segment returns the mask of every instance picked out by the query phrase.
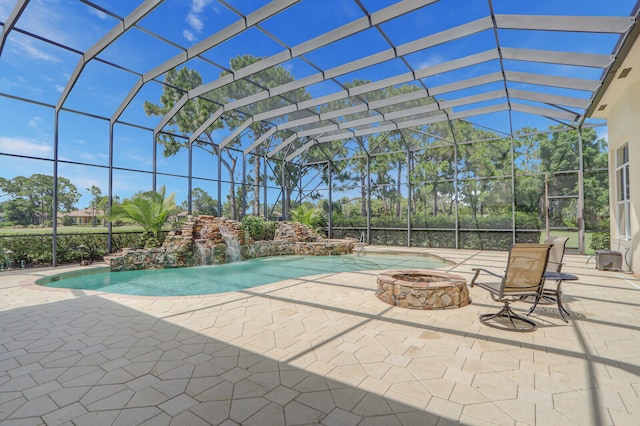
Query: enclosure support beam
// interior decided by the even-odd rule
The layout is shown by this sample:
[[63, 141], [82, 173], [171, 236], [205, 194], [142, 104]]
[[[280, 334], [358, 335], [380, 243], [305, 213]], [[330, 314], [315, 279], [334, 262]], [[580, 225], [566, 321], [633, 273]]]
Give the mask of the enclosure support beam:
[[579, 254], [585, 254], [585, 241], [584, 200], [584, 177], [583, 173], [584, 169], [583, 146], [583, 140], [582, 129], [581, 126], [578, 130], [578, 139], [579, 147], [578, 145], [579, 159], [578, 182], [578, 197], [577, 210], [578, 232], [578, 242]]
[[19, 0], [15, 5], [8, 17], [5, 21], [1, 31], [0, 32], [0, 57], [2, 54], [2, 52], [9, 33], [14, 27], [16, 22], [20, 17], [24, 11], [30, 0]]
[[299, 186], [299, 191], [297, 203], [301, 203], [303, 198], [303, 187], [302, 178], [302, 174], [299, 174], [298, 184]]
[[187, 211], [188, 215], [192, 215], [192, 190], [193, 168], [193, 143], [190, 142], [188, 145], [188, 186], [187, 203], [188, 203], [187, 207]]
[[[267, 183], [268, 176], [267, 163], [267, 158], [264, 154], [262, 158], [263, 162], [263, 175], [264, 173], [263, 182], [263, 208], [265, 220], [268, 220], [268, 208], [267, 210], [268, 201], [267, 196], [268, 198]], [[258, 214], [259, 212], [260, 206], [258, 202]], [[257, 163], [260, 159], [256, 159]], [[255, 194], [256, 198], [259, 194]], [[258, 183], [258, 189], [259, 187], [259, 181]]]
[[328, 222], [328, 238], [331, 239], [333, 234], [332, 233], [332, 225], [333, 227], [332, 218], [332, 162], [330, 159], [327, 164], [328, 184], [328, 204], [329, 202], [328, 209], [328, 215], [329, 213]]
[[[246, 197], [247, 193], [246, 186], [247, 182], [246, 181], [246, 152], [243, 152], [242, 157], [242, 203], [241, 201], [242, 212], [240, 216], [241, 218], [243, 217], [245, 213], [247, 208], [246, 203]], [[218, 216], [222, 216], [221, 211], [219, 208], [219, 212]]]
[[[57, 224], [58, 202], [58, 168], [59, 138], [59, 109], [54, 109], [54, 137], [53, 168], [53, 177], [52, 218], [52, 263], [54, 267], [57, 266]], [[42, 220], [44, 225], [44, 214], [41, 220]], [[40, 201], [44, 203], [44, 198]]]
[[[109, 128], [109, 157], [108, 180], [108, 209], [110, 212], [113, 205], [113, 164], [114, 142], [114, 123], [110, 121]], [[109, 219], [108, 225], [107, 254], [112, 254], [112, 223]]]
[[545, 180], [544, 184], [545, 196], [545, 226], [546, 236], [547, 238], [551, 236], [550, 233], [550, 220], [549, 215], [550, 211], [549, 196], [549, 176], [548, 172], [544, 174]]
[[371, 244], [371, 172], [370, 155], [371, 154], [367, 153], [367, 161], [366, 166], [367, 178], [366, 183], [367, 201], [366, 199], [367, 204], [366, 208], [367, 212], [367, 239], [366, 237], [367, 244]]
[[152, 144], [153, 142], [152, 150], [153, 154], [152, 167], [152, 190], [155, 191], [157, 190], [157, 153], [158, 137], [158, 133], [154, 132], [153, 137]]
[[286, 208], [288, 201], [284, 198], [289, 196], [288, 195], [285, 184], [285, 171], [286, 163], [283, 159], [282, 161], [281, 166], [281, 182], [282, 200], [281, 205], [282, 203], [282, 215], [281, 213], [282, 220], [286, 220], [287, 214]]
[[[407, 145], [407, 153], [406, 157], [407, 163], [407, 208], [407, 247], [411, 247], [411, 199], [412, 201], [411, 192], [411, 151]], [[400, 196], [400, 194], [397, 195]]]
[[218, 159], [218, 166], [217, 164], [218, 172], [218, 180], [217, 189], [218, 195], [217, 193], [218, 201], [218, 208], [220, 216], [222, 216], [223, 209], [222, 200], [222, 187], [221, 182], [222, 174], [221, 172], [222, 162], [221, 158], [222, 150], [219, 145], [216, 148]]
[[515, 180], [515, 148], [514, 139], [511, 135], [510, 140], [510, 150], [511, 174], [511, 186], [512, 222], [512, 244], [516, 244], [516, 217], [515, 213], [516, 209], [515, 196], [515, 187], [516, 189]]
[[[460, 224], [459, 223], [459, 197], [460, 196], [456, 195], [455, 202], [455, 248], [459, 249]], [[458, 146], [456, 142], [454, 145], [454, 193], [459, 195], [458, 165]], [[452, 132], [454, 135], [454, 141], [455, 139], [455, 134], [452, 126]]]

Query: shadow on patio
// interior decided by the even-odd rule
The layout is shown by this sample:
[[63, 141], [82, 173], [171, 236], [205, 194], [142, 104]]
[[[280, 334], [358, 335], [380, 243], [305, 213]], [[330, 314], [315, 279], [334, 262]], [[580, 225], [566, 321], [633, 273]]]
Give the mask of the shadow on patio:
[[[640, 404], [640, 342], [638, 328], [640, 297], [634, 276], [596, 271], [579, 256], [567, 256], [567, 270], [580, 276], [579, 282], [565, 285], [565, 304], [571, 312], [570, 324], [563, 323], [552, 305], [536, 310], [532, 316], [539, 326], [535, 333], [514, 334], [483, 327], [477, 314], [497, 309], [483, 291], [471, 289], [472, 304], [464, 308], [439, 311], [417, 311], [391, 307], [374, 298], [376, 272], [329, 274], [272, 284], [240, 292], [198, 297], [149, 298], [48, 290], [17, 283], [33, 281], [33, 275], [2, 276], [0, 378], [0, 418], [4, 424], [65, 424], [241, 424], [245, 425], [350, 424], [418, 425], [455, 423], [472, 424], [632, 424]], [[460, 263], [447, 270], [469, 278], [472, 266], [501, 268], [507, 253], [445, 250], [433, 251]]]

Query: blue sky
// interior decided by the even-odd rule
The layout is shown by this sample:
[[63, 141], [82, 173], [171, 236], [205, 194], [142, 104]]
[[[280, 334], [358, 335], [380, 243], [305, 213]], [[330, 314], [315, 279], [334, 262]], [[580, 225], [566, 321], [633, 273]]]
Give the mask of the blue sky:
[[[52, 174], [51, 161], [26, 159], [19, 156], [51, 159], [53, 155], [54, 121], [53, 109], [80, 59], [79, 53], [88, 49], [118, 23], [117, 19], [76, 0], [31, 0], [18, 21], [17, 28], [51, 40], [53, 44], [29, 37], [19, 31], [10, 32], [0, 59], [0, 155], [0, 169], [0, 176], [6, 178], [37, 173]], [[181, 47], [189, 48], [238, 20], [236, 12], [213, 0], [167, 0], [139, 23], [140, 29], [131, 30], [99, 54], [98, 58], [142, 74], [177, 55]], [[62, 111], [59, 125], [59, 158], [65, 160], [102, 166], [93, 168], [70, 164], [60, 164], [59, 175], [70, 179], [84, 195], [77, 207], [85, 207], [89, 201], [86, 189], [95, 184], [107, 192], [109, 153], [109, 126], [107, 121]], [[323, 1], [304, 0], [263, 23], [261, 27], [291, 47], [364, 16], [355, 2], [342, 0]], [[380, 26], [391, 42], [397, 46], [489, 15], [487, 0], [442, 0]], [[90, 61], [63, 105], [67, 108], [109, 119], [138, 80], [138, 76], [97, 61]], [[616, 35], [597, 35], [535, 31], [501, 30], [498, 35], [503, 46], [591, 53], [610, 53], [617, 39]], [[533, 1], [493, 0], [494, 11], [503, 14], [548, 14], [629, 16], [635, 0], [547, 0]], [[222, 70], [212, 64], [228, 66], [230, 58], [242, 54], [269, 56], [282, 52], [284, 48], [253, 27], [239, 36], [215, 47], [186, 64], [200, 72], [205, 82], [217, 79]], [[306, 59], [322, 69], [327, 69], [389, 49], [389, 42], [374, 28], [305, 55]], [[115, 125], [114, 166], [151, 172], [153, 154], [150, 132], [134, 127]], [[406, 60], [413, 69], [420, 69], [490, 49], [494, 40], [493, 30], [407, 55]], [[162, 90], [161, 85], [151, 82], [144, 85], [119, 120], [152, 129], [160, 118], [145, 116], [142, 105], [145, 100], [158, 101]], [[559, 74], [588, 79], [597, 79], [602, 70], [506, 60], [504, 65], [513, 71]], [[423, 80], [428, 87], [437, 87], [499, 69], [498, 60], [428, 77]], [[408, 71], [406, 65], [397, 59], [363, 70], [336, 77], [341, 84], [356, 79], [377, 80]], [[114, 192], [124, 198], [139, 190], [151, 189], [151, 175], [119, 170], [114, 179]], [[169, 159], [163, 157], [160, 149], [157, 158], [159, 171], [170, 174], [187, 174], [186, 155], [182, 153]], [[216, 179], [218, 166], [211, 155], [195, 155], [194, 174]], [[140, 3], [120, 0], [94, 0], [95, 4], [122, 17], [126, 16]], [[299, 57], [281, 64], [298, 79], [319, 73]], [[482, 125], [508, 132], [504, 112], [470, 119]], [[528, 114], [513, 113], [515, 128], [528, 125], [543, 129], [554, 123], [546, 119], [532, 119]], [[178, 201], [184, 199], [187, 190], [185, 180], [168, 176], [159, 178], [158, 182], [177, 192]], [[232, 0], [227, 4], [246, 15], [269, 2], [263, 0]], [[313, 98], [341, 90], [335, 82], [327, 81], [306, 88]], [[502, 82], [448, 94], [444, 97], [457, 98], [502, 88]], [[364, 6], [372, 13], [393, 4], [393, 0], [361, 0]], [[535, 88], [546, 93], [585, 97], [587, 93], [540, 86]], [[15, 0], [0, 0], [0, 21], [5, 22], [15, 4]], [[204, 187], [213, 194], [217, 188], [213, 183], [199, 182]], [[157, 33], [171, 44], [153, 38], [146, 31]], [[30, 99], [40, 104], [20, 102], [13, 97]], [[55, 43], [70, 46], [74, 51], [63, 50]], [[531, 90], [525, 83], [513, 88]], [[251, 140], [243, 136], [242, 146], [247, 146]], [[215, 135], [222, 140], [227, 132], [222, 131]], [[491, 105], [490, 101], [467, 108]]]

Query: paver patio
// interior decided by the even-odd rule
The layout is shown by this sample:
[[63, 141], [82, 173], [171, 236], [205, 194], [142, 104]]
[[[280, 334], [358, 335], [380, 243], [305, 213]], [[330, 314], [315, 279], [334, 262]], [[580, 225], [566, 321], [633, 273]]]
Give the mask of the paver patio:
[[[62, 272], [65, 268], [0, 273], [0, 424], [5, 425], [132, 425], [196, 425], [200, 424], [245, 425], [418, 425], [443, 424], [636, 425], [640, 416], [640, 280], [629, 273], [598, 271], [584, 256], [566, 255], [564, 271], [580, 276], [578, 281], [563, 284], [565, 306], [571, 312], [570, 323], [563, 323], [554, 305], [541, 306], [530, 316], [540, 325], [534, 333], [510, 333], [481, 325], [477, 315], [499, 309], [485, 290], [470, 288], [472, 303], [460, 309], [420, 311], [392, 307], [375, 298], [377, 272], [333, 273], [281, 282], [238, 292], [206, 296], [158, 298], [125, 296], [81, 291], [45, 289], [32, 284], [41, 275]], [[433, 253], [458, 263], [442, 269], [471, 279], [471, 268], [481, 266], [503, 271], [507, 252], [429, 249]], [[529, 305], [515, 303], [514, 308], [525, 311]]]

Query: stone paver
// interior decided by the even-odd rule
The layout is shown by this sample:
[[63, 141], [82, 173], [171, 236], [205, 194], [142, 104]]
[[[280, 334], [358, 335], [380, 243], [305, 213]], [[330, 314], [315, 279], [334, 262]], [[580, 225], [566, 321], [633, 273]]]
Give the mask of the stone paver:
[[[571, 313], [569, 324], [563, 322], [552, 304], [539, 307], [531, 316], [540, 326], [533, 333], [511, 333], [484, 327], [478, 320], [479, 314], [500, 309], [480, 288], [470, 288], [471, 305], [458, 309], [419, 311], [388, 306], [375, 297], [377, 271], [326, 274], [275, 283], [241, 292], [193, 297], [150, 298], [41, 288], [32, 283], [42, 275], [58, 273], [71, 268], [0, 272], [0, 424], [70, 424], [81, 425], [150, 424], [283, 425], [306, 424], [339, 425], [431, 425], [462, 424], [619, 425], [636, 424], [640, 409], [640, 282], [636, 275], [599, 271], [582, 256], [566, 255], [564, 271], [578, 275], [579, 281], [563, 284], [565, 305]], [[458, 263], [439, 270], [471, 279], [473, 267], [486, 267], [501, 273], [506, 263], [506, 252], [422, 249]], [[525, 313], [530, 305], [514, 304], [514, 308]], [[390, 249], [370, 247], [367, 252]]]

